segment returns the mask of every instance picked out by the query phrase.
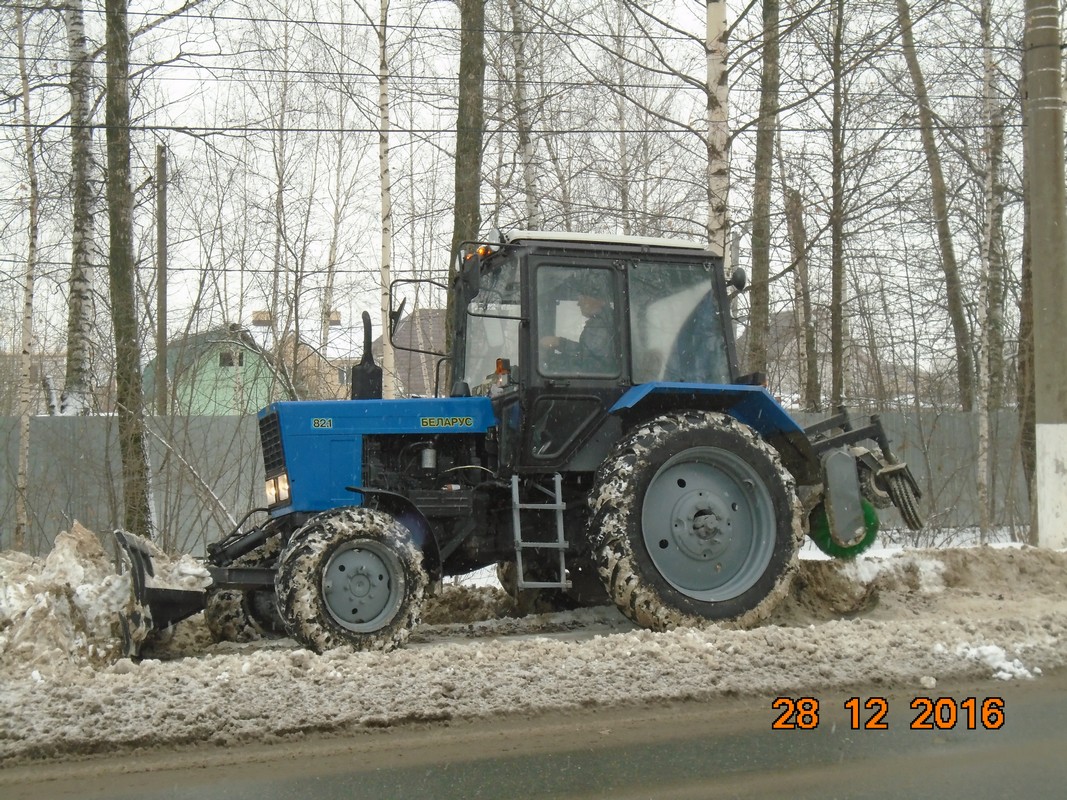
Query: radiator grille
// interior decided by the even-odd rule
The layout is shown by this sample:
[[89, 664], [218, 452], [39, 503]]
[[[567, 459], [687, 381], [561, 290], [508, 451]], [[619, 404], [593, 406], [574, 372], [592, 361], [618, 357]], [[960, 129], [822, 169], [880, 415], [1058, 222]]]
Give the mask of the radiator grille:
[[278, 414], [274, 412], [267, 415], [260, 419], [259, 426], [262, 452], [266, 477], [271, 477], [285, 470], [285, 461], [281, 438], [280, 424]]

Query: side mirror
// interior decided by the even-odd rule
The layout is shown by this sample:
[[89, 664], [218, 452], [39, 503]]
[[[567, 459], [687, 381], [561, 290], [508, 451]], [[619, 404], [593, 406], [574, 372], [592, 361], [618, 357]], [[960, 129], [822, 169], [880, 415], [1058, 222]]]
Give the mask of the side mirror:
[[476, 249], [469, 253], [465, 250], [460, 250], [459, 263], [459, 281], [463, 288], [463, 294], [468, 300], [477, 295], [480, 288], [481, 260], [480, 255]]
[[727, 285], [734, 288], [739, 292], [743, 291], [747, 285], [747, 275], [744, 269], [740, 267], [735, 268], [728, 281]]

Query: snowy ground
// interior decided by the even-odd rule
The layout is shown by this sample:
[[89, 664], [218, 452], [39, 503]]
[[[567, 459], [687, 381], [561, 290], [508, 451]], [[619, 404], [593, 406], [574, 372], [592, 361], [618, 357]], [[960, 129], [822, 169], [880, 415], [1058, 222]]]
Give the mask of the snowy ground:
[[[509, 604], [498, 588], [474, 585], [446, 587], [404, 649], [387, 654], [334, 651], [318, 656], [285, 639], [248, 645], [212, 644], [199, 617], [181, 624], [169, 646], [139, 664], [121, 658], [113, 614], [127, 598], [126, 577], [117, 575], [95, 535], [76, 525], [43, 560], [5, 551], [0, 558], [0, 766], [41, 758], [72, 758], [120, 749], [206, 742], [220, 744], [291, 739], [307, 732], [336, 732], [398, 724], [569, 707], [710, 697], [727, 693], [791, 693], [875, 682], [898, 688], [930, 690], [947, 678], [1040, 679], [1042, 671], [1067, 664], [1067, 553], [1017, 547], [967, 547], [875, 553], [851, 563], [804, 560], [790, 596], [769, 624], [746, 632], [716, 626], [657, 633], [636, 629], [611, 607], [509, 619]], [[195, 587], [205, 579], [202, 570], [189, 559], [170, 564], [168, 580]]]

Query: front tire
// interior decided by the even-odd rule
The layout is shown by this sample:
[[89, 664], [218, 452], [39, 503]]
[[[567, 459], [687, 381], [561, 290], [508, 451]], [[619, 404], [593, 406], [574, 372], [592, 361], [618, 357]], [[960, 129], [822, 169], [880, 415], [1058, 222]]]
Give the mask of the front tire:
[[592, 534], [596, 543], [598, 572], [610, 597], [627, 617], [642, 626], [656, 631], [729, 619], [737, 626], [750, 626], [766, 618], [788, 591], [804, 531], [802, 513], [791, 475], [784, 469], [776, 451], [749, 427], [723, 413], [686, 411], [661, 415], [626, 435], [600, 468], [594, 488]]
[[[205, 622], [215, 642], [231, 641], [241, 644], [284, 634], [284, 627], [277, 610], [275, 592], [268, 587], [260, 590], [221, 589], [208, 589], [204, 612]], [[278, 559], [280, 537], [276, 534], [259, 547], [235, 560], [232, 566], [257, 567], [271, 567]]]
[[418, 623], [429, 580], [423, 565], [422, 553], [414, 544], [409, 530], [390, 515], [373, 509], [350, 507], [319, 514], [294, 533], [279, 560], [275, 583], [279, 609], [289, 635], [317, 653], [345, 645], [358, 650], [390, 650], [403, 643]]

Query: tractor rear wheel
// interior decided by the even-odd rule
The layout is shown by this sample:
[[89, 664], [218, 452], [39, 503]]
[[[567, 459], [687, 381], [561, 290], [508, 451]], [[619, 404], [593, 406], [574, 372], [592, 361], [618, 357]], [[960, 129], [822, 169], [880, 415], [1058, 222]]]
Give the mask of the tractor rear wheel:
[[592, 495], [593, 513], [591, 535], [596, 545], [598, 569], [607, 592], [623, 613], [638, 624], [655, 631], [725, 619], [744, 627], [763, 620], [788, 591], [804, 532], [802, 515], [792, 476], [784, 469], [776, 451], [747, 426], [724, 414], [704, 411], [685, 411], [662, 415], [630, 431], [599, 469]]
[[358, 650], [391, 650], [404, 642], [418, 622], [429, 580], [423, 565], [423, 559], [407, 528], [387, 513], [359, 506], [332, 510], [316, 516], [294, 534], [280, 557], [275, 582], [279, 610], [290, 635], [309, 648], [319, 652], [346, 645]]

